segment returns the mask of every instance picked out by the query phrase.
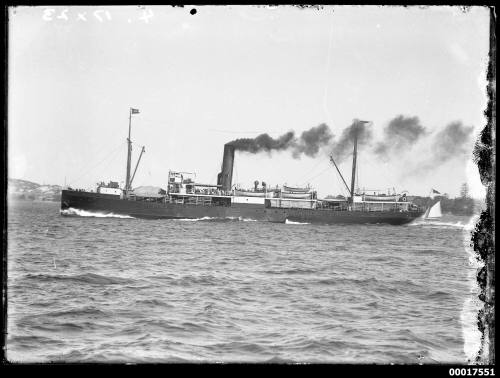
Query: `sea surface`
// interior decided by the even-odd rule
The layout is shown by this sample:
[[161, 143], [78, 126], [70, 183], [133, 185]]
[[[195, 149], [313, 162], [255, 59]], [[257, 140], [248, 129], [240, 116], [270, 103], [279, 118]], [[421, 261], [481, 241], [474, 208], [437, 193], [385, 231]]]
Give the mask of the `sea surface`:
[[74, 216], [61, 216], [58, 202], [9, 202], [8, 215], [8, 293], [7, 359], [13, 362], [216, 362], [404, 363], [470, 363], [477, 351], [480, 334], [475, 325], [477, 289], [475, 279], [477, 265], [469, 245], [475, 221], [469, 217], [447, 216], [435, 221], [418, 220], [407, 226], [373, 225], [343, 225], [277, 224], [240, 220], [201, 219], [197, 220], [146, 220], [74, 211]]

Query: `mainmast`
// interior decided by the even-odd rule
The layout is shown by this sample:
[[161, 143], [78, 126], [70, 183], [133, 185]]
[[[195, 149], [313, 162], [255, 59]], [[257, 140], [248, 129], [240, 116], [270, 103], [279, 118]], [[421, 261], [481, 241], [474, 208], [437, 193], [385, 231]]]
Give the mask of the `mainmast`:
[[351, 203], [353, 203], [354, 199], [355, 176], [356, 172], [357, 149], [357, 144], [358, 122], [356, 119], [354, 122], [354, 140], [353, 161], [352, 166], [351, 187], [351, 191], [350, 189], [351, 197]]
[[351, 188], [351, 203], [355, 202], [354, 201], [354, 192], [355, 184], [356, 170], [357, 152], [358, 134], [360, 125], [365, 123], [369, 123], [369, 121], [362, 121], [355, 119], [353, 124], [354, 130], [354, 139], [353, 160], [352, 167]]
[[125, 187], [125, 191], [126, 191], [130, 190], [130, 186], [131, 182], [130, 178], [131, 162], [132, 145], [131, 138], [131, 118], [132, 114], [136, 114], [140, 113], [138, 109], [130, 108], [129, 113], [129, 128], [127, 141], [128, 143], [127, 166], [126, 177]]

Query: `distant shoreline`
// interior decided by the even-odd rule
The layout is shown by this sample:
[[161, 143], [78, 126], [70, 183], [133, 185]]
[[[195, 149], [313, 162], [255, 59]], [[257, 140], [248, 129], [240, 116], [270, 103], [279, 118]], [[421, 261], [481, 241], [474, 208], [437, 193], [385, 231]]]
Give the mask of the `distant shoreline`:
[[34, 199], [12, 198], [12, 196], [8, 196], [7, 200], [8, 204], [10, 202], [26, 202], [45, 203], [58, 203], [60, 202], [60, 198], [59, 200], [53, 199], [46, 199], [48, 200], [40, 199]]

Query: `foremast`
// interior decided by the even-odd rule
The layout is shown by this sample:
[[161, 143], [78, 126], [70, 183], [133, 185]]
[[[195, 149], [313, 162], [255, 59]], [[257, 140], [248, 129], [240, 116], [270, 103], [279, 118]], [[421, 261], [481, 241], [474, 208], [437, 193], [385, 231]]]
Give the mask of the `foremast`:
[[[129, 125], [127, 142], [128, 148], [127, 159], [127, 163], [126, 178], [124, 190], [126, 194], [131, 188], [131, 180], [130, 176], [131, 170], [131, 155], [132, 151], [131, 130], [131, 119], [133, 114], [139, 114], [139, 110], [134, 108], [129, 108]], [[144, 152], [144, 146], [141, 154], [142, 157], [142, 152]], [[136, 165], [136, 169], [137, 171], [137, 167]], [[138, 165], [139, 161], [137, 164]], [[135, 176], [135, 171], [134, 174]]]

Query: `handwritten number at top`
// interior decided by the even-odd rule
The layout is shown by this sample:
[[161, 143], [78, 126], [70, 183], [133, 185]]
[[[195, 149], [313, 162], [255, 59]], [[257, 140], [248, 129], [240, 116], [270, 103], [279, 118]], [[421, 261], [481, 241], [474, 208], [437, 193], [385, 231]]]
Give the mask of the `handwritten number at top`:
[[[101, 9], [93, 11], [90, 15], [87, 16], [87, 12], [78, 12], [76, 15], [76, 21], [87, 21], [91, 16], [101, 23], [107, 21], [111, 21], [112, 17], [110, 11]], [[42, 19], [46, 21], [52, 21], [57, 19], [66, 21], [70, 20], [69, 15], [70, 11], [67, 7], [58, 13], [56, 9], [52, 8], [47, 8], [43, 10]], [[150, 20], [154, 15], [152, 9], [143, 9], [142, 14], [138, 19], [148, 24]]]

